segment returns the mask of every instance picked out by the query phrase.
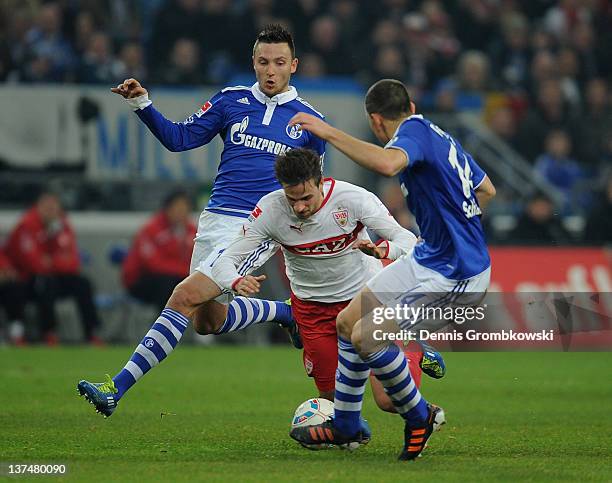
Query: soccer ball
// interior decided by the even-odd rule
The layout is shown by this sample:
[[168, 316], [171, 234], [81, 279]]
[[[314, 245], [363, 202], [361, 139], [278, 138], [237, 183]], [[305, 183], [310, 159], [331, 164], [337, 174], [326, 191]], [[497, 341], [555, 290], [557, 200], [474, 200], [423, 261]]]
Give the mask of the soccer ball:
[[322, 423], [331, 417], [334, 412], [334, 404], [330, 400], [319, 398], [313, 398], [302, 403], [295, 411], [292, 421], [292, 428], [299, 427], [310, 426]]

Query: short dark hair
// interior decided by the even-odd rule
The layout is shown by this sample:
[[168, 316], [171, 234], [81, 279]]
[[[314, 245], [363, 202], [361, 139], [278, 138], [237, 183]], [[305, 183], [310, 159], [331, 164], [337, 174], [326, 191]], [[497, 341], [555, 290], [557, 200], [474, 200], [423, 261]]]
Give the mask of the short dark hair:
[[277, 156], [275, 163], [275, 174], [279, 182], [285, 186], [294, 186], [305, 183], [310, 180], [314, 180], [315, 184], [319, 184], [322, 177], [322, 170], [320, 157], [315, 151], [304, 148], [295, 148]]
[[400, 81], [393, 79], [382, 79], [373, 84], [369, 89], [366, 95], [365, 102], [366, 110], [368, 114], [379, 113], [384, 119], [395, 120], [411, 112], [410, 105], [411, 100], [406, 86]]
[[290, 49], [292, 58], [295, 58], [295, 47], [293, 38], [290, 32], [281, 25], [279, 24], [270, 24], [265, 26], [263, 30], [258, 34], [253, 48], [253, 53], [258, 43], [287, 43]]
[[180, 199], [185, 199], [191, 207], [192, 203], [190, 194], [185, 190], [180, 188], [169, 192], [163, 199], [161, 205], [162, 209], [168, 209], [176, 201]]

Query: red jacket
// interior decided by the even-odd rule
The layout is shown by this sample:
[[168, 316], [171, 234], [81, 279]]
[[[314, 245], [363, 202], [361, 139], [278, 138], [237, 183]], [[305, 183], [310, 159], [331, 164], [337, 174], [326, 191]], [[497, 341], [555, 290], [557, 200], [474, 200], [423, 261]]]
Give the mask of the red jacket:
[[0, 271], [8, 269], [13, 269], [13, 267], [6, 255], [4, 253], [4, 249], [3, 251], [0, 247]]
[[8, 238], [5, 249], [6, 254], [22, 279], [26, 279], [38, 274], [75, 274], [79, 272], [80, 262], [75, 234], [65, 215], [61, 217], [57, 230], [53, 234], [48, 233], [36, 208], [34, 207], [25, 213]]
[[135, 237], [129, 252], [123, 263], [122, 272], [123, 283], [126, 287], [130, 287], [144, 274], [159, 274], [183, 277], [188, 276], [196, 229], [192, 222], [188, 222], [180, 233], [174, 232], [163, 210], [154, 215], [149, 222], [142, 227]]

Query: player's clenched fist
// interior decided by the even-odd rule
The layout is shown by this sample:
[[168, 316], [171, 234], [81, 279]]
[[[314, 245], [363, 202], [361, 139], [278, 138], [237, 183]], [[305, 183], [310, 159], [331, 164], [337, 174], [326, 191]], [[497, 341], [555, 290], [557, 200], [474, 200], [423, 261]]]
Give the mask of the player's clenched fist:
[[387, 250], [380, 247], [373, 243], [372, 241], [364, 239], [357, 239], [354, 244], [352, 248], [361, 250], [365, 254], [380, 259], [384, 258]]
[[248, 275], [238, 280], [234, 287], [235, 292], [239, 295], [248, 297], [252, 295], [257, 294], [260, 290], [260, 282], [266, 279], [265, 275], [254, 276]]
[[133, 98], [148, 94], [147, 90], [141, 86], [140, 82], [135, 79], [131, 78], [126, 80], [122, 83], [117, 85], [117, 87], [111, 89], [112, 92], [121, 95], [122, 97], [130, 99]]

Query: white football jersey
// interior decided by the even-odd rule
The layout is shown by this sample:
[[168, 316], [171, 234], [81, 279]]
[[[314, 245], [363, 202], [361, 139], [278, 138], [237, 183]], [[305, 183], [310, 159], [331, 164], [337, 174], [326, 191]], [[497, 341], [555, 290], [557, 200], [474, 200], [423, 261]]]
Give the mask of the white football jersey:
[[272, 240], [280, 244], [285, 259], [286, 271], [293, 293], [300, 299], [327, 303], [350, 300], [361, 290], [367, 280], [382, 268], [382, 262], [351, 247], [357, 239], [369, 239], [366, 227], [384, 239], [387, 249], [387, 258], [394, 259], [409, 251], [416, 243], [416, 236], [399, 225], [376, 195], [362, 188], [349, 183], [328, 178], [324, 182], [324, 200], [319, 210], [305, 220], [298, 218], [294, 213], [281, 188], [263, 197], [243, 226], [241, 233], [227, 248], [213, 266], [212, 275], [217, 284], [224, 289], [231, 289], [240, 277], [237, 268], [263, 241]]

